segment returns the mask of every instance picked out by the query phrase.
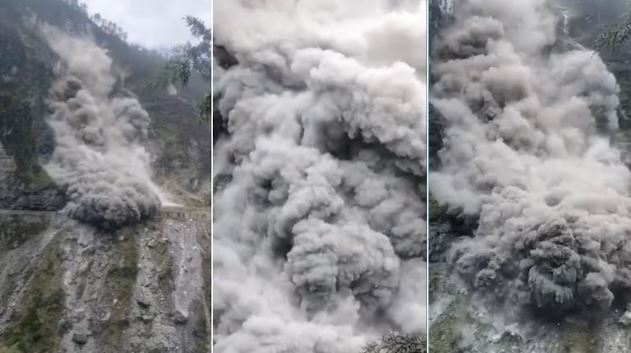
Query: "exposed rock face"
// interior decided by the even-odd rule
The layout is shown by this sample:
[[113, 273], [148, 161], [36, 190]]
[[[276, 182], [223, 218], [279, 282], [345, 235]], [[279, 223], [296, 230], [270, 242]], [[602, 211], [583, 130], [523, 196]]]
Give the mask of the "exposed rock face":
[[54, 54], [44, 43], [31, 33], [22, 29], [21, 19], [12, 16], [4, 7], [0, 13], [0, 97], [0, 142], [2, 146], [0, 172], [0, 208], [54, 210], [62, 208], [65, 204], [63, 193], [52, 181], [40, 165], [41, 159], [45, 159], [53, 146], [51, 130], [43, 121], [46, 109], [43, 101], [53, 76]]
[[[11, 231], [0, 232], [0, 309], [0, 353], [6, 349], [16, 349], [9, 352], [34, 352], [44, 346], [51, 353], [95, 352], [158, 352], [193, 353], [210, 351], [210, 278], [204, 268], [210, 265], [210, 225], [207, 219], [171, 218], [164, 214], [161, 219], [142, 225], [122, 229], [110, 237], [56, 214], [42, 213], [28, 216], [0, 216], [0, 225]], [[6, 237], [7, 233], [23, 235], [16, 240]]]
[[0, 189], [0, 208], [55, 210], [63, 208], [66, 204], [63, 188], [55, 185], [42, 166], [47, 163], [56, 147], [54, 132], [44, 119], [51, 114], [45, 102], [52, 84], [58, 77], [58, 57], [37, 29], [43, 23], [63, 28], [74, 34], [89, 33], [101, 47], [106, 48], [112, 57], [117, 68], [124, 67], [130, 76], [125, 80], [126, 86], [140, 95], [139, 100], [150, 115], [149, 140], [146, 144], [152, 155], [156, 157], [151, 166], [159, 183], [179, 198], [198, 205], [208, 205], [210, 198], [210, 124], [198, 121], [197, 97], [200, 84], [196, 84], [195, 77], [191, 77], [191, 86], [180, 89], [177, 96], [170, 96], [165, 92], [141, 90], [149, 80], [155, 78], [163, 62], [160, 58], [131, 46], [103, 32], [83, 14], [67, 3], [60, 0], [45, 2], [37, 0], [8, 0], [0, 4], [0, 110], [0, 142], [17, 167], [13, 177], [4, 183], [6, 189]]
[[0, 208], [5, 209], [19, 209], [42, 210], [48, 211], [61, 209], [65, 205], [66, 201], [62, 190], [51, 183], [40, 187], [32, 188], [25, 184], [20, 179], [18, 175], [18, 167], [13, 157], [9, 156], [0, 141]]

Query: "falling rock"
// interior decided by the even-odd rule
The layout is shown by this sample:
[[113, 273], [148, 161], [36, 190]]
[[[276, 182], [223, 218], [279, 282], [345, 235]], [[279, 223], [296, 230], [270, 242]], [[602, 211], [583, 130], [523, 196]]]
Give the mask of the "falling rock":
[[626, 327], [627, 327], [631, 326], [631, 312], [629, 311], [627, 311], [620, 317], [619, 322], [619, 323]]
[[150, 307], [152, 303], [151, 299], [152, 297], [150, 291], [148, 291], [146, 287], [143, 286], [138, 292], [136, 296], [136, 301], [141, 308], [146, 308]]
[[146, 308], [151, 306], [151, 302], [148, 297], [144, 295], [140, 295], [137, 299], [137, 303], [142, 307]]
[[140, 315], [140, 321], [145, 322], [143, 323], [148, 323], [152, 322], [154, 318], [152, 316], [144, 314], [146, 315]]
[[188, 319], [188, 315], [181, 310], [176, 310], [174, 314], [174, 322], [177, 324], [183, 324], [187, 323]]
[[87, 343], [88, 339], [88, 338], [87, 334], [83, 333], [74, 333], [72, 337], [72, 341], [80, 345], [84, 345]]

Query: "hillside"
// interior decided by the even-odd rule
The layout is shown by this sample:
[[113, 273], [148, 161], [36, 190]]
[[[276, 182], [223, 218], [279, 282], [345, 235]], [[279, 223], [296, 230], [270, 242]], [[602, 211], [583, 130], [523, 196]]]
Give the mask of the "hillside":
[[[0, 196], [0, 206], [9, 207], [59, 209], [64, 205], [59, 197], [60, 193], [40, 165], [48, 160], [54, 148], [52, 132], [44, 121], [47, 114], [45, 100], [55, 75], [55, 69], [58, 59], [41, 37], [41, 28], [43, 24], [51, 25], [77, 35], [89, 35], [100, 46], [107, 49], [114, 62], [115, 68], [123, 75], [118, 85], [119, 90], [128, 90], [134, 93], [151, 117], [148, 146], [155, 158], [153, 169], [160, 183], [169, 185], [173, 193], [181, 195], [187, 202], [202, 203], [209, 198], [210, 186], [210, 126], [199, 121], [197, 109], [198, 101], [203, 97], [206, 84], [198, 77], [193, 77], [187, 87], [178, 87], [178, 95], [169, 95], [165, 89], [149, 89], [145, 86], [157, 76], [166, 59], [156, 53], [135, 45], [129, 45], [116, 35], [105, 31], [95, 24], [81, 7], [60, 0], [52, 1], [33, 0], [19, 1], [10, 0], [1, 4], [0, 19], [0, 108], [0, 140], [9, 156], [15, 160], [17, 167], [14, 180], [8, 183], [11, 193]], [[15, 201], [25, 197], [38, 202]]]
[[210, 125], [199, 120], [198, 103], [208, 89], [200, 77], [192, 77], [188, 85], [170, 93], [165, 88], [151, 89], [146, 87], [159, 73], [167, 59], [155, 52], [125, 42], [123, 30], [104, 20], [97, 21], [76, 1], [46, 0], [8, 0], [0, 2], [0, 353], [150, 352], [201, 353], [210, 351]]

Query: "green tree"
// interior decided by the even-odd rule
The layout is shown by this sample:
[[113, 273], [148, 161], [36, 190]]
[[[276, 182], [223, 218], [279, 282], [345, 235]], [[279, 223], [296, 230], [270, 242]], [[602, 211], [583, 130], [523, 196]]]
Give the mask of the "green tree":
[[607, 26], [604, 31], [599, 34], [595, 41], [595, 46], [597, 50], [608, 49], [614, 51], [618, 50], [631, 39], [631, 12], [624, 17], [621, 23], [613, 26]]
[[[201, 20], [192, 16], [186, 16], [185, 20], [189, 28], [192, 35], [201, 41], [194, 45], [189, 42], [178, 46], [173, 50], [173, 54], [166, 64], [156, 80], [149, 85], [155, 87], [160, 86], [165, 87], [171, 84], [175, 84], [186, 85], [188, 82], [193, 72], [197, 73], [205, 80], [210, 83], [211, 79], [211, 44], [212, 32]], [[200, 112], [200, 116], [203, 121], [210, 121], [211, 111], [211, 94], [210, 90], [203, 99], [199, 107]]]

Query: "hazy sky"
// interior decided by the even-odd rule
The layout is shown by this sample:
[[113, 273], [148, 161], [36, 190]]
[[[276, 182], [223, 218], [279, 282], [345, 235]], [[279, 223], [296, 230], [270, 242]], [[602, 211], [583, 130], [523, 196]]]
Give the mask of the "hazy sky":
[[211, 16], [211, 0], [83, 0], [88, 6], [90, 14], [99, 13], [103, 17], [116, 23], [126, 31], [129, 36], [128, 40], [132, 43], [137, 43], [153, 49], [166, 49], [192, 39], [183, 19], [185, 15], [192, 15], [204, 20], [207, 26], [210, 26]]

